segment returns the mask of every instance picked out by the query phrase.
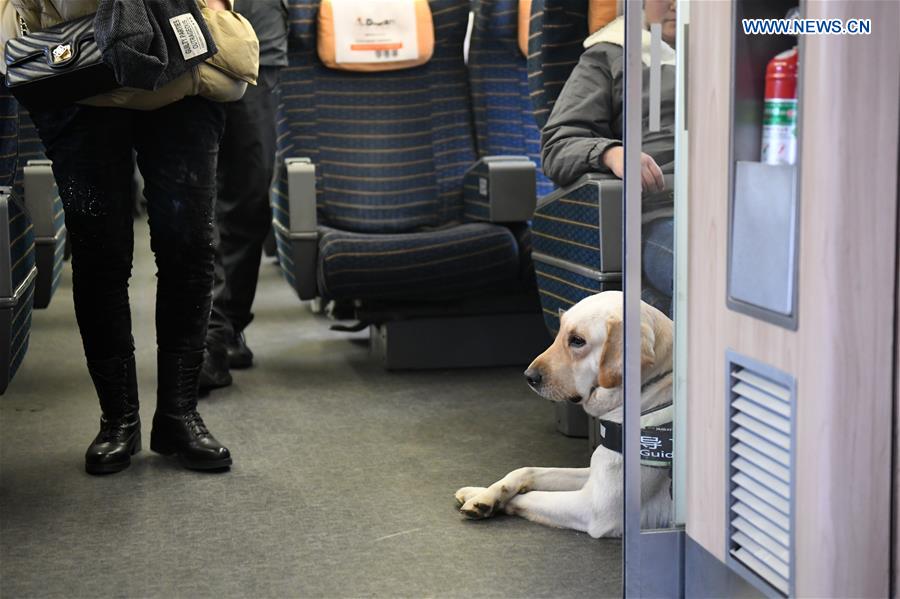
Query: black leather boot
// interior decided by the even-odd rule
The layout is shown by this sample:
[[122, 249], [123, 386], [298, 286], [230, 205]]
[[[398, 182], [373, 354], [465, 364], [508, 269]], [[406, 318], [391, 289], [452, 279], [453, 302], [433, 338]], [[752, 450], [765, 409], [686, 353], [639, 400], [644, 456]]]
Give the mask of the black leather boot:
[[159, 351], [158, 356], [158, 394], [156, 411], [154, 415], [150, 446], [151, 450], [164, 455], [177, 455], [186, 468], [199, 470], [218, 470], [228, 468], [232, 463], [230, 452], [211, 435], [197, 411], [198, 381], [204, 357], [203, 351], [170, 353]]
[[85, 454], [85, 470], [91, 474], [107, 474], [121, 471], [131, 464], [131, 456], [141, 450], [141, 442], [138, 395], [136, 377], [135, 360], [133, 355], [97, 361], [88, 361], [88, 369], [98, 395], [102, 412], [101, 417], [100, 430]]
[[218, 345], [213, 345], [209, 343], [204, 355], [204, 362], [201, 369], [199, 377], [199, 392], [201, 396], [206, 396], [214, 389], [230, 386], [233, 381], [230, 373], [227, 353], [225, 347]]
[[243, 332], [237, 332], [225, 345], [229, 368], [234, 369], [246, 369], [252, 367], [254, 355], [248, 346]]

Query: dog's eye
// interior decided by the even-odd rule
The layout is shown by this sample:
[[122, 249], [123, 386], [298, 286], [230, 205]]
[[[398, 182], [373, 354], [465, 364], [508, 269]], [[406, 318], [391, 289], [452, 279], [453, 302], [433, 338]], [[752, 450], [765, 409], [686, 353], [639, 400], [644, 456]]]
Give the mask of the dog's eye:
[[576, 348], [580, 348], [584, 346], [586, 342], [584, 338], [578, 335], [570, 335], [568, 342], [570, 347]]

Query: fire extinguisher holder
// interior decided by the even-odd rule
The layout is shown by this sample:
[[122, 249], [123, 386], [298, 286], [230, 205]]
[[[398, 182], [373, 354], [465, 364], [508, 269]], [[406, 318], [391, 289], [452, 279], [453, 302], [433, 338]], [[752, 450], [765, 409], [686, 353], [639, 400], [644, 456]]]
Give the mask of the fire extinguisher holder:
[[[798, 1], [789, 0], [760, 3], [752, 0], [738, 0], [733, 5], [732, 84], [730, 123], [729, 217], [726, 303], [729, 309], [793, 330], [798, 326], [797, 302], [798, 284], [797, 262], [799, 221], [799, 169], [802, 158], [799, 132], [803, 111], [799, 84], [797, 102], [798, 111], [795, 164], [766, 164], [761, 161], [765, 103], [766, 68], [772, 58], [798, 44], [794, 36], [745, 35], [741, 23], [744, 18], [782, 18]], [[800, 47], [800, 60], [804, 56]]]

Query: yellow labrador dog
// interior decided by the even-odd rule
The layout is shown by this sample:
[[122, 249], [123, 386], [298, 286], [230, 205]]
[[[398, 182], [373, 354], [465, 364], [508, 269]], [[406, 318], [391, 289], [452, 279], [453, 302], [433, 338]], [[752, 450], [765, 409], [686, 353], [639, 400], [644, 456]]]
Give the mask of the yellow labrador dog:
[[[463, 487], [454, 494], [462, 513], [471, 518], [486, 518], [500, 512], [521, 517], [546, 525], [583, 531], [594, 537], [621, 536], [623, 504], [623, 455], [601, 445], [593, 452], [590, 468], [546, 468], [528, 467], [517, 469], [489, 487]], [[560, 330], [553, 344], [530, 365], [524, 375], [534, 392], [553, 401], [567, 401], [582, 405], [589, 415], [621, 423], [623, 399], [623, 294], [618, 291], [608, 291], [586, 298], [562, 314]], [[672, 402], [672, 321], [656, 308], [641, 302], [641, 354], [642, 376], [641, 413], [645, 414]], [[671, 519], [670, 476], [669, 469], [641, 467], [642, 528], [667, 527]]]

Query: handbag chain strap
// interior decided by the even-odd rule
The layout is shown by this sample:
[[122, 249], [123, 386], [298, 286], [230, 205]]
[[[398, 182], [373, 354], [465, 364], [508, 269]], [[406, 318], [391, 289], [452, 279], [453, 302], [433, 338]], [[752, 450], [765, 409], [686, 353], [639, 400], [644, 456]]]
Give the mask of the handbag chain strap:
[[23, 35], [27, 34], [29, 33], [29, 29], [25, 20], [21, 15], [17, 14], [18, 19], [20, 28]]

